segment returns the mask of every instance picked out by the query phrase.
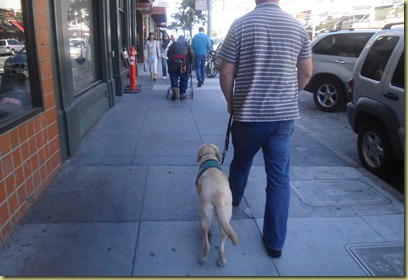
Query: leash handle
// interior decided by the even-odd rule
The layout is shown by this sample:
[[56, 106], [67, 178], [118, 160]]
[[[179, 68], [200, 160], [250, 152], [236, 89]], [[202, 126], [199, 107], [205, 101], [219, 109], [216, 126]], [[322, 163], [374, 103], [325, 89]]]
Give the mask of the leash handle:
[[229, 142], [230, 135], [232, 122], [233, 116], [233, 115], [231, 112], [229, 119], [226, 134], [224, 144], [224, 150], [222, 154], [223, 155], [222, 158], [221, 164], [225, 163], [224, 162], [225, 157], [228, 150]]

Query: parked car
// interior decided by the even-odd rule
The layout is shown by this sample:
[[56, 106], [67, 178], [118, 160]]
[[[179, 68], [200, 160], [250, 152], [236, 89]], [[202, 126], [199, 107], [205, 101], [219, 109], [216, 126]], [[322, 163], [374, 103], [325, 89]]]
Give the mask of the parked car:
[[352, 75], [354, 67], [359, 56], [364, 47], [369, 40], [378, 30], [351, 30], [340, 30], [327, 32], [319, 35], [312, 43], [313, 74], [311, 79], [305, 90], [312, 92], [316, 106], [322, 111], [331, 112], [335, 111], [340, 107], [346, 105], [346, 95], [348, 88], [348, 82]]
[[4, 65], [4, 75], [7, 77], [20, 77], [27, 78], [29, 77], [29, 73], [28, 69], [27, 60], [26, 48], [24, 47], [18, 52], [13, 56], [10, 57], [5, 60]]
[[85, 57], [85, 54], [87, 45], [85, 41], [86, 40], [84, 40], [80, 38], [70, 38], [69, 41], [70, 52], [70, 56], [72, 59], [76, 59]]
[[24, 46], [21, 42], [15, 39], [0, 39], [0, 55], [6, 55], [4, 54], [11, 55], [9, 54], [13, 55], [17, 52], [21, 50]]
[[362, 53], [356, 65], [353, 76], [350, 82], [350, 95], [351, 101], [347, 105], [347, 113], [349, 122], [354, 132], [358, 134], [357, 148], [359, 157], [363, 167], [377, 175], [394, 175], [400, 171], [404, 157], [404, 119], [405, 105], [404, 82], [404, 28], [391, 29], [392, 25], [388, 25], [371, 39]]

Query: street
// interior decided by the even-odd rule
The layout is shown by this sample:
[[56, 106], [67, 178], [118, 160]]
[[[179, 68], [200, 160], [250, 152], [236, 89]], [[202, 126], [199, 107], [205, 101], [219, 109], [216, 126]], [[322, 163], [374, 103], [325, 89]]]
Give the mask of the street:
[[[313, 133], [316, 141], [322, 144], [334, 152], [349, 163], [356, 167], [361, 167], [357, 150], [357, 135], [352, 130], [348, 121], [345, 107], [338, 111], [331, 113], [320, 111], [314, 103], [312, 93], [303, 90], [299, 95], [299, 102], [301, 113], [301, 118], [298, 122], [299, 125]], [[402, 170], [398, 175], [390, 178], [380, 178], [404, 195], [404, 173]]]

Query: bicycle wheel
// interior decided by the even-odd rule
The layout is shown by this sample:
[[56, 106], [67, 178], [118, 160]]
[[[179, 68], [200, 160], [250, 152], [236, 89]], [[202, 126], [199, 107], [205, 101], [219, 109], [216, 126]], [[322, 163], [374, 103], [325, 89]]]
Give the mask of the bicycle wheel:
[[206, 69], [206, 73], [208, 78], [211, 78], [216, 76], [218, 72], [217, 66], [217, 62], [216, 59], [212, 58], [208, 61]]

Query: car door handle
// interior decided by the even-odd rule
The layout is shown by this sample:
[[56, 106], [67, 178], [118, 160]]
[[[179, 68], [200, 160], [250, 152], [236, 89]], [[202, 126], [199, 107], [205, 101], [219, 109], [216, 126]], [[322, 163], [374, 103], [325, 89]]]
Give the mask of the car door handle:
[[344, 61], [342, 60], [336, 60], [334, 61], [335, 63], [344, 64]]
[[385, 98], [396, 101], [399, 100], [399, 96], [396, 94], [388, 92], [385, 92], [383, 95]]

